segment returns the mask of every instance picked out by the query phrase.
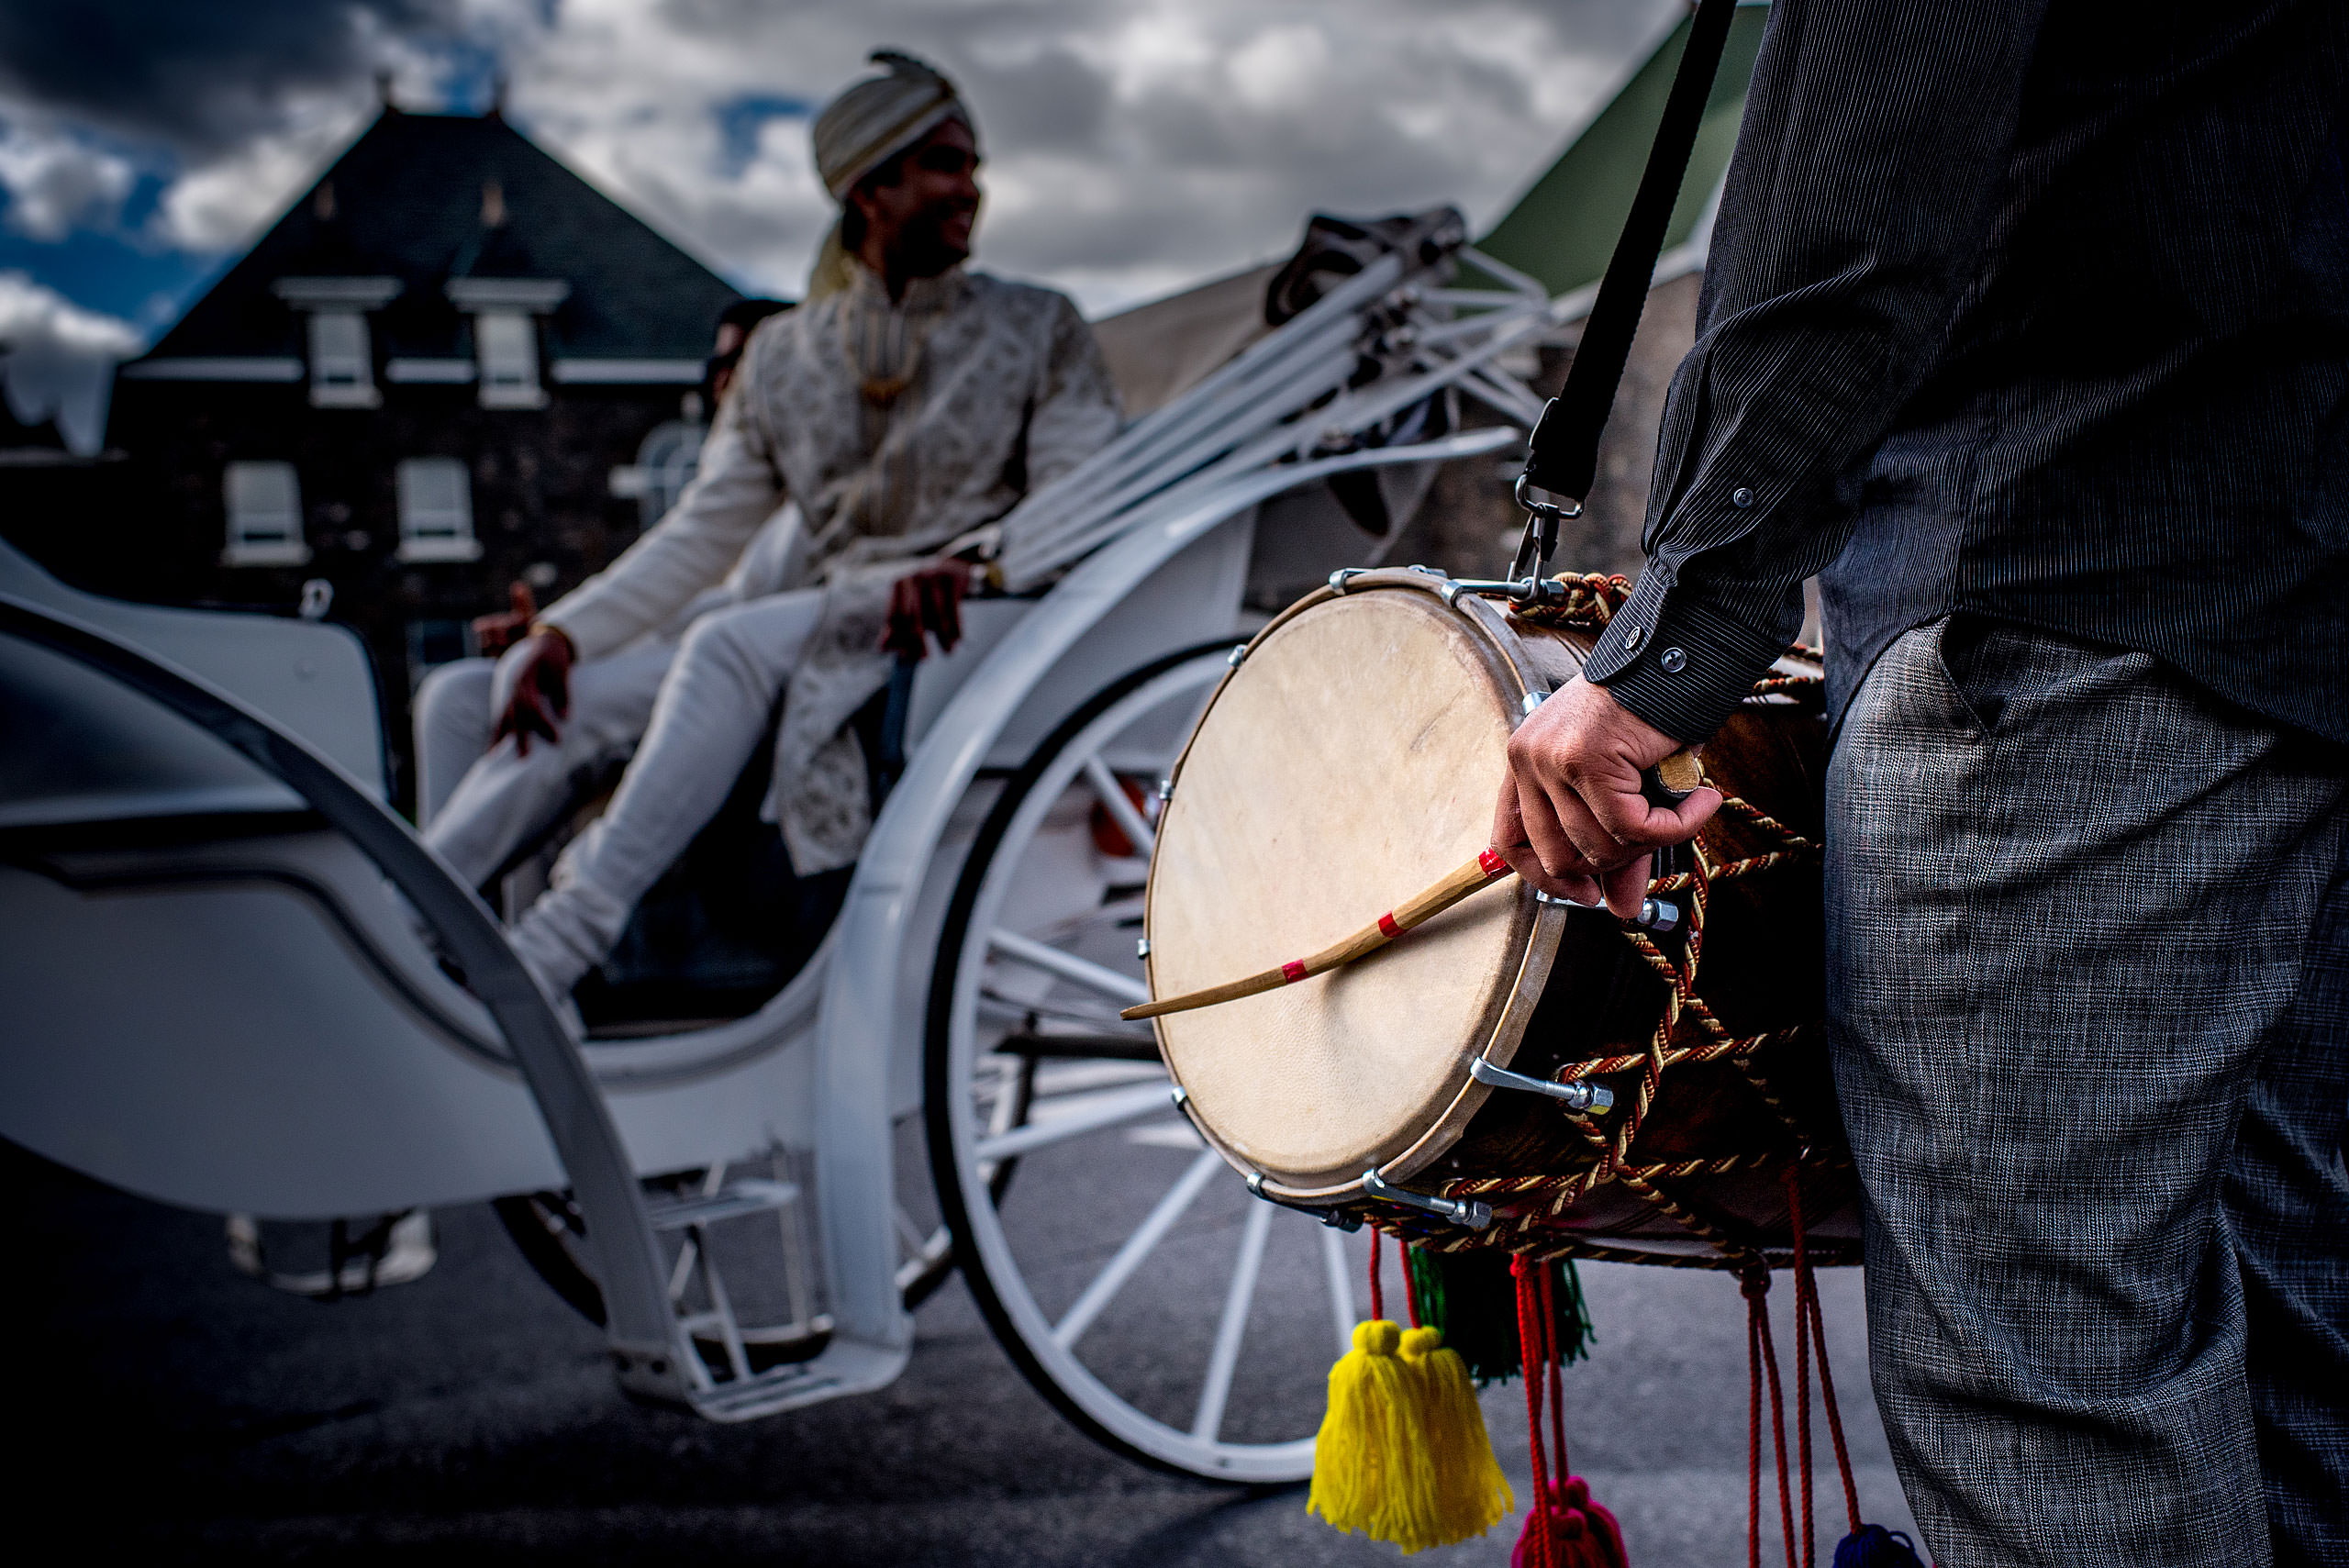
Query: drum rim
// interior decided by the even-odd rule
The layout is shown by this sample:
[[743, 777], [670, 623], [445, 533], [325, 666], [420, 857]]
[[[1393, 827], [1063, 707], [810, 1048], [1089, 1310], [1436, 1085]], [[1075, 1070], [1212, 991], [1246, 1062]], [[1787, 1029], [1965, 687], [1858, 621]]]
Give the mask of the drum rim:
[[[1480, 1045], [1459, 1052], [1455, 1065], [1462, 1083], [1439, 1116], [1410, 1143], [1373, 1167], [1386, 1181], [1406, 1182], [1425, 1170], [1455, 1143], [1495, 1090], [1470, 1075], [1476, 1059], [1504, 1068], [1513, 1060], [1542, 996], [1563, 940], [1569, 906], [1543, 898], [1520, 880], [1514, 896], [1532, 905], [1514, 978]], [[1217, 682], [1168, 775], [1170, 802], [1205, 722], [1247, 661], [1273, 634], [1308, 611], [1335, 600], [1369, 592], [1407, 591], [1436, 598], [1464, 623], [1504, 675], [1503, 692], [1520, 724], [1527, 715], [1526, 697], [1538, 690], [1545, 698], [1553, 688], [1531, 671], [1520, 632], [1479, 595], [1445, 591], [1452, 579], [1418, 568], [1383, 568], [1341, 573], [1276, 614], [1235, 652], [1232, 667]], [[1276, 1179], [1216, 1135], [1196, 1110], [1167, 1046], [1166, 1021], [1152, 1020], [1161, 1059], [1179, 1093], [1178, 1104], [1199, 1136], [1263, 1196], [1318, 1208], [1364, 1199], [1364, 1173], [1342, 1182], [1299, 1187]], [[1144, 889], [1145, 921], [1154, 904], [1161, 860], [1153, 854]], [[1156, 994], [1155, 953], [1144, 956], [1145, 973]]]

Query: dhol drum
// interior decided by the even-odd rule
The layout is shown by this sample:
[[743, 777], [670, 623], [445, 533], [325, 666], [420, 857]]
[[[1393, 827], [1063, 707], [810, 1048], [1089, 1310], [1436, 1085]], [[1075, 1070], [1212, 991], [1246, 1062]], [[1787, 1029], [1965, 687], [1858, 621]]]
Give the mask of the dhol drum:
[[[1350, 1225], [1364, 1218], [1423, 1245], [1741, 1269], [1784, 1263], [1793, 1244], [1787, 1173], [1797, 1172], [1811, 1261], [1857, 1262], [1856, 1205], [1823, 1046], [1819, 862], [1825, 739], [1817, 661], [1798, 651], [1785, 658], [1700, 755], [1706, 778], [1728, 801], [1651, 889], [1663, 909], [1650, 929], [1551, 899], [1507, 874], [1364, 959], [1254, 995], [1156, 1018], [1160, 1049], [1197, 1129], [1263, 1195]], [[1564, 578], [1564, 601], [1528, 612], [1417, 568], [1341, 574], [1279, 616], [1246, 647], [1211, 699], [1172, 779], [1147, 892], [1147, 959], [1155, 998], [1225, 984], [1336, 941], [1485, 850], [1510, 732], [1543, 696], [1572, 678], [1624, 590], [1621, 578]]]

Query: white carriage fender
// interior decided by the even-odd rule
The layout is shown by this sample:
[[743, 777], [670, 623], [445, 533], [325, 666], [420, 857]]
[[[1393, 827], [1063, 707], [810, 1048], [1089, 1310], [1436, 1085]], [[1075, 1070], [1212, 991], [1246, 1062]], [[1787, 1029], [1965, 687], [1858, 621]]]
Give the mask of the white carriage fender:
[[545, 992], [517, 958], [487, 907], [363, 782], [321, 751], [231, 693], [99, 626], [0, 592], [0, 631], [39, 644], [129, 687], [208, 732], [287, 786], [366, 857], [429, 922], [469, 975], [468, 984], [490, 1013], [526, 1083], [586, 1218], [607, 1310], [607, 1337], [623, 1385], [662, 1399], [694, 1403], [694, 1346], [669, 1308], [666, 1262], [655, 1242], [645, 1202], [603, 1095]]
[[911, 1320], [898, 1296], [888, 1081], [892, 1050], [907, 1027], [896, 1006], [913, 906], [951, 814], [1025, 697], [1074, 644], [1171, 558], [1255, 503], [1304, 484], [1343, 471], [1477, 456], [1523, 440], [1522, 431], [1498, 426], [1417, 445], [1376, 449], [1250, 473], [1211, 491], [1182, 513], [1115, 539], [1081, 562], [1011, 629], [940, 715], [884, 807], [861, 856], [834, 931], [838, 939], [825, 983], [818, 1028], [816, 1154], [825, 1252], [840, 1338], [894, 1350], [899, 1368], [911, 1344]]

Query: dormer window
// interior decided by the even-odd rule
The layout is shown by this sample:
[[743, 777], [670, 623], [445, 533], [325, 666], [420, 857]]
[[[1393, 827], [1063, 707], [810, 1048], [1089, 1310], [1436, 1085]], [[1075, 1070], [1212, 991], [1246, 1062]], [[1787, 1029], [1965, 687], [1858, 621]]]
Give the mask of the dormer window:
[[309, 317], [309, 375], [313, 402], [321, 406], [375, 406], [370, 339], [364, 317], [353, 311], [317, 311]]
[[402, 291], [399, 280], [383, 277], [289, 277], [277, 280], [272, 289], [292, 307], [307, 315], [308, 384], [313, 406], [373, 408], [382, 399], [375, 384], [367, 313], [380, 308]]
[[540, 408], [549, 400], [540, 381], [537, 317], [552, 312], [569, 294], [569, 284], [560, 280], [461, 278], [450, 281], [445, 290], [452, 302], [473, 316], [480, 405], [485, 408]]
[[299, 566], [310, 559], [302, 524], [298, 481], [293, 464], [281, 462], [232, 462], [226, 465], [223, 476], [223, 496], [227, 528], [222, 561], [228, 566]]
[[486, 407], [536, 407], [543, 406], [547, 398], [540, 384], [534, 325], [529, 316], [511, 311], [484, 311], [475, 317], [481, 404]]

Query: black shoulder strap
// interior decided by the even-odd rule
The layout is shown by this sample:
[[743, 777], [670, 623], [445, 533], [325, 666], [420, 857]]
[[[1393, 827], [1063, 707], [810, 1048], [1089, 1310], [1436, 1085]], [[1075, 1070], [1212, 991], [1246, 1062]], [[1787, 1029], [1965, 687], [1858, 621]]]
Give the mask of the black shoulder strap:
[[[1700, 0], [1635, 197], [1590, 312], [1564, 386], [1549, 403], [1530, 439], [1528, 462], [1517, 494], [1532, 515], [1527, 543], [1544, 563], [1553, 549], [1557, 517], [1576, 516], [1595, 480], [1598, 445], [1619, 386], [1739, 0]], [[1568, 499], [1571, 505], [1545, 506], [1528, 498], [1533, 489]], [[1530, 549], [1520, 550], [1517, 572], [1533, 570]]]

